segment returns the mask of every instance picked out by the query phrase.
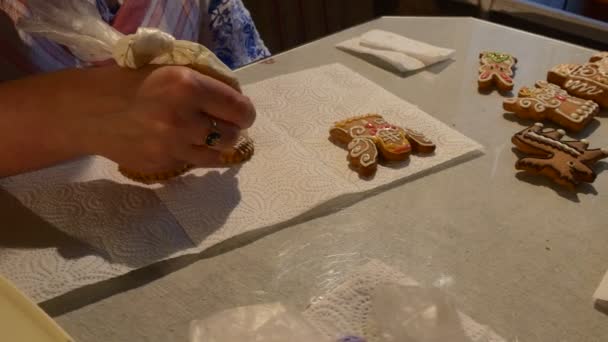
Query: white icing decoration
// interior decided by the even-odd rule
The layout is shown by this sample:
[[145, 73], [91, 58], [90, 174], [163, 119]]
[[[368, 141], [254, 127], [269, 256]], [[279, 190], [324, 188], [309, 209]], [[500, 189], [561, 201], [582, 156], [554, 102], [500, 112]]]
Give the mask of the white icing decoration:
[[601, 148], [601, 150], [600, 148], [601, 152], [608, 155], [608, 148]]
[[378, 137], [380, 137], [383, 141], [388, 142], [398, 143], [402, 141], [403, 139], [398, 130], [394, 129], [383, 129], [378, 132]]
[[366, 134], [367, 132], [365, 127], [361, 126], [351, 126], [349, 134], [353, 137], [357, 137], [366, 136]]
[[585, 81], [577, 80], [568, 80], [565, 85], [565, 87], [571, 90], [578, 91], [584, 94], [591, 95], [596, 95], [602, 93], [603, 91], [602, 89], [598, 89], [598, 87], [594, 85], [592, 85]]
[[558, 129], [557, 132], [558, 133], [561, 135], [565, 135], [565, 131], [562, 129]]
[[538, 122], [534, 124], [535, 126], [540, 127], [544, 127], [544, 125], [542, 123]]
[[369, 138], [362, 137], [357, 137], [352, 140], [348, 145], [348, 149], [350, 150], [350, 156], [354, 158], [359, 158], [359, 164], [362, 166], [367, 167], [375, 163], [378, 153], [377, 149], [374, 142]]
[[544, 136], [531, 131], [530, 131], [525, 134], [525, 135], [531, 137], [535, 140], [541, 141], [551, 146], [555, 147], [572, 155], [576, 156], [580, 156], [581, 154], [579, 151], [564, 143]]

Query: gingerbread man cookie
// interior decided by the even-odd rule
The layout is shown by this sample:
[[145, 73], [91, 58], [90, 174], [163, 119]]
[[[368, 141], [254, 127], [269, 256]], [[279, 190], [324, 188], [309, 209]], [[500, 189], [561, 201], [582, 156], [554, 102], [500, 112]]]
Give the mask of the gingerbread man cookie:
[[580, 130], [586, 126], [599, 111], [599, 106], [594, 102], [590, 100], [585, 100], [568, 95], [566, 91], [555, 85], [542, 81], [537, 81], [534, 88], [525, 87], [521, 88], [517, 97], [504, 100], [503, 107], [506, 111], [514, 112], [518, 117], [540, 121], [545, 119], [550, 120], [567, 129], [575, 132]]
[[423, 153], [432, 153], [435, 149], [435, 145], [423, 135], [415, 131], [399, 127], [386, 122], [382, 116], [377, 114], [367, 114], [367, 115], [355, 117], [338, 122], [330, 129], [330, 137], [339, 143], [347, 144], [349, 162], [353, 168], [357, 169], [360, 175], [366, 177], [373, 175], [377, 168], [379, 153], [386, 161], [399, 161], [406, 160], [412, 151]]
[[[240, 136], [232, 149], [222, 151], [221, 156], [221, 162], [226, 165], [238, 164], [248, 160], [254, 155], [254, 144], [252, 139], [247, 136]], [[182, 168], [166, 172], [150, 174], [129, 170], [119, 166], [119, 172], [129, 179], [142, 183], [147, 184], [157, 183], [169, 180], [169, 179], [183, 175], [195, 166], [187, 164], [182, 167]]]
[[599, 160], [608, 157], [608, 148], [588, 149], [589, 142], [583, 139], [581, 140], [561, 141], [565, 133], [562, 129], [544, 129], [541, 123], [536, 124], [514, 135], [512, 141], [518, 150], [527, 155], [519, 159], [516, 164], [516, 169], [546, 176], [555, 182], [571, 189], [583, 182], [591, 183], [595, 180], [596, 175], [591, 167]]
[[547, 75], [547, 80], [565, 89], [568, 93], [586, 100], [592, 100], [597, 103], [603, 108], [608, 108], [608, 63], [602, 59], [595, 62], [589, 62], [581, 65], [577, 64], [561, 64], [551, 69]]
[[514, 73], [513, 68], [517, 62], [517, 59], [509, 54], [497, 52], [482, 52], [479, 56], [481, 66], [479, 67], [478, 86], [479, 90], [485, 90], [490, 88], [495, 84], [500, 91], [508, 91], [512, 90], [514, 85], [512, 77]]

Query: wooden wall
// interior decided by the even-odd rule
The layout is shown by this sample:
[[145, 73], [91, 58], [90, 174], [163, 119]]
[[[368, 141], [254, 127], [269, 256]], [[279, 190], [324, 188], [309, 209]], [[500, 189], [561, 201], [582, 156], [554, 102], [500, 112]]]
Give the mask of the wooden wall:
[[244, 0], [245, 5], [251, 13], [260, 34], [273, 54], [319, 38], [351, 26], [373, 19], [375, 15], [374, 8], [374, 0]]
[[451, 5], [452, 1], [442, 0], [243, 0], [253, 17], [260, 34], [273, 54], [278, 53], [305, 43], [384, 15], [472, 15], [476, 13], [469, 11], [463, 12], [460, 7]]

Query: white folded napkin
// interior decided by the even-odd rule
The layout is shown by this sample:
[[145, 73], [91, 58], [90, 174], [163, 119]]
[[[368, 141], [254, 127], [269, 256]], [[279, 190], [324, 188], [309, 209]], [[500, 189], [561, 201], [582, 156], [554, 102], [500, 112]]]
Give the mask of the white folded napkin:
[[435, 46], [408, 38], [391, 32], [380, 30], [372, 30], [360, 36], [337, 44], [336, 47], [340, 49], [366, 55], [370, 55], [378, 58], [388, 63], [397, 70], [401, 72], [417, 70], [452, 57], [455, 50]]
[[593, 296], [594, 301], [599, 301], [608, 302], [608, 272], [607, 272]]

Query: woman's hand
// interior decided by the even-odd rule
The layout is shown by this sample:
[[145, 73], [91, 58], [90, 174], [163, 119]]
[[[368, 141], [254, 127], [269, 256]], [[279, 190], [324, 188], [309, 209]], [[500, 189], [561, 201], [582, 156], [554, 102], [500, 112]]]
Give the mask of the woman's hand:
[[[230, 147], [235, 141], [241, 130], [250, 127], [255, 119], [255, 110], [250, 100], [229, 86], [185, 67], [175, 66], [153, 66], [135, 70], [127, 70], [114, 66], [87, 69], [74, 69], [30, 77], [0, 84], [0, 177], [12, 175], [53, 165], [67, 160], [92, 154], [104, 156], [131, 170], [148, 173], [175, 169], [187, 164], [205, 167], [219, 165], [219, 149]], [[206, 138], [212, 131], [222, 135], [213, 149], [205, 145]]]
[[[165, 66], [152, 71], [139, 86], [132, 101], [124, 112], [114, 113], [97, 117], [94, 121], [99, 120], [99, 129], [92, 140], [90, 154], [100, 154], [116, 162], [127, 169], [148, 173], [178, 169], [186, 163], [201, 167], [209, 167], [218, 166], [220, 162], [220, 150], [232, 147], [243, 129], [249, 128], [255, 119], [255, 111], [250, 99], [225, 84], [185, 67], [173, 66]], [[212, 133], [219, 133], [220, 138], [212, 148], [205, 144], [207, 136]]]

